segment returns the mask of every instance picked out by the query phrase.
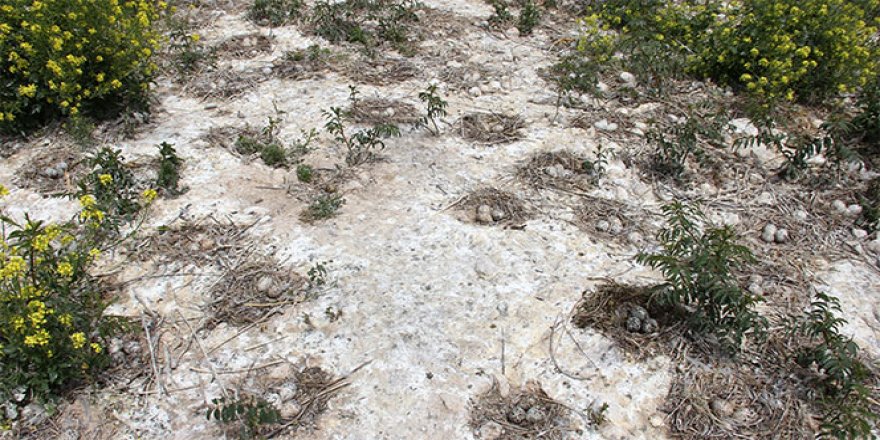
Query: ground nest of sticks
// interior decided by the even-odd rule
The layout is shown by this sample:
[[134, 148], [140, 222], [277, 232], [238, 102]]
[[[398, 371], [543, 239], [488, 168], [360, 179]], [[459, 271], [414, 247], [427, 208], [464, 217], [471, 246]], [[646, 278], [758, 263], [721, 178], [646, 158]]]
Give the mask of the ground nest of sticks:
[[593, 187], [598, 176], [590, 171], [587, 159], [568, 151], [558, 151], [541, 153], [533, 156], [523, 165], [518, 170], [516, 176], [523, 181], [538, 189], [555, 189], [565, 191], [585, 192]]
[[129, 246], [132, 259], [142, 262], [152, 260], [164, 266], [174, 263], [180, 268], [190, 265], [201, 266], [227, 261], [234, 257], [249, 253], [256, 245], [244, 236], [253, 224], [245, 226], [237, 225], [230, 222], [222, 222], [211, 217], [192, 223], [187, 223], [162, 229], [157, 233], [132, 242]]
[[452, 206], [463, 215], [464, 220], [490, 225], [496, 224], [509, 225], [517, 225], [531, 218], [531, 211], [524, 202], [511, 193], [493, 188], [481, 188], [462, 198]]
[[261, 54], [270, 52], [272, 47], [272, 39], [264, 35], [257, 33], [238, 35], [230, 38], [222, 42], [217, 48], [218, 55], [236, 58], [251, 58]]
[[305, 300], [307, 283], [305, 278], [289, 270], [283, 269], [274, 259], [267, 257], [255, 257], [253, 260], [227, 270], [222, 277], [211, 289], [210, 294], [211, 300], [207, 307], [210, 318], [208, 328], [223, 322], [238, 326], [252, 324], [275, 314], [287, 307]]
[[87, 171], [85, 166], [80, 166], [83, 160], [82, 155], [72, 148], [61, 147], [48, 149], [40, 153], [16, 172], [15, 183], [22, 187], [30, 188], [45, 194], [58, 194], [75, 191], [75, 182]]
[[378, 124], [382, 123], [403, 124], [414, 124], [419, 121], [419, 112], [417, 108], [411, 104], [399, 101], [380, 98], [366, 98], [358, 100], [356, 105], [349, 109], [349, 115], [355, 122], [365, 124]]
[[221, 68], [209, 68], [193, 76], [191, 81], [184, 85], [183, 89], [194, 96], [203, 99], [230, 98], [239, 96], [253, 88], [264, 79], [262, 73], [255, 71], [251, 71], [237, 72], [231, 69]]
[[524, 121], [518, 116], [509, 115], [497, 113], [472, 113], [461, 118], [460, 123], [461, 134], [462, 138], [482, 144], [489, 145], [501, 144], [513, 142], [524, 138], [521, 129], [525, 127]]
[[581, 206], [575, 210], [575, 222], [577, 226], [591, 235], [622, 244], [636, 244], [655, 233], [646, 220], [649, 214], [641, 208], [614, 200], [587, 195], [583, 195]]
[[613, 283], [601, 286], [594, 292], [585, 292], [583, 298], [575, 307], [571, 322], [578, 328], [592, 328], [611, 340], [633, 358], [641, 360], [664, 354], [672, 353], [674, 340], [679, 339], [684, 330], [680, 318], [676, 318], [672, 310], [662, 307], [651, 301], [650, 288], [630, 286]]
[[572, 426], [571, 410], [549, 397], [537, 382], [529, 382], [521, 389], [503, 393], [496, 381], [490, 389], [472, 401], [472, 407], [470, 413], [470, 423], [476, 437], [481, 439], [506, 440], [541, 439], [566, 439], [575, 430]]

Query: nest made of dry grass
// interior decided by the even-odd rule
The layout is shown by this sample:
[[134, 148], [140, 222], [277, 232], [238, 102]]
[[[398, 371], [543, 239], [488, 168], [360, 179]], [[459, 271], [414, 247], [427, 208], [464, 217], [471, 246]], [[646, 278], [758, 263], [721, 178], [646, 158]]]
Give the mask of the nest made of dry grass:
[[193, 75], [193, 79], [183, 86], [183, 91], [202, 99], [231, 98], [239, 96], [254, 88], [259, 83], [265, 79], [262, 73], [252, 70], [241, 72], [237, 72], [227, 68], [210, 68]]
[[472, 113], [461, 118], [460, 122], [461, 135], [464, 139], [487, 145], [491, 145], [509, 143], [522, 139], [523, 135], [521, 129], [525, 127], [522, 117], [498, 113]]
[[[648, 221], [650, 214], [642, 208], [617, 201], [583, 194], [581, 206], [575, 209], [575, 222], [578, 227], [592, 235], [622, 244], [628, 244], [628, 237], [631, 232], [638, 232], [644, 238], [648, 238], [654, 234], [654, 229]], [[601, 221], [611, 222], [616, 218], [623, 227], [619, 233], [597, 227]]]
[[[86, 166], [81, 166], [84, 161], [82, 154], [73, 148], [60, 147], [47, 149], [39, 153], [16, 171], [14, 183], [20, 187], [33, 189], [42, 193], [52, 195], [73, 192], [76, 188], [76, 181], [88, 171]], [[63, 171], [57, 166], [63, 162], [68, 166]], [[50, 176], [47, 172], [51, 168], [58, 173]]]
[[238, 35], [228, 38], [218, 45], [216, 49], [216, 54], [221, 57], [238, 58], [252, 58], [262, 54], [270, 52], [272, 47], [272, 38], [258, 33], [249, 33], [251, 34]]
[[501, 224], [512, 225], [521, 224], [532, 217], [532, 212], [525, 203], [512, 193], [494, 188], [488, 187], [478, 189], [462, 198], [451, 206], [453, 208], [464, 214], [466, 218], [475, 221], [476, 210], [482, 205], [489, 206], [492, 210], [499, 209], [504, 213], [504, 217], [500, 220], [494, 221], [493, 224]]
[[[292, 271], [282, 268], [274, 258], [255, 256], [242, 263], [236, 263], [234, 267], [228, 267], [220, 280], [211, 287], [210, 294], [211, 299], [207, 306], [207, 315], [210, 316], [207, 326], [211, 327], [222, 322], [238, 326], [255, 323], [288, 306], [305, 300], [307, 283], [305, 278]], [[267, 280], [268, 287], [263, 288]]]
[[[651, 288], [631, 286], [612, 283], [602, 286], [594, 292], [585, 292], [581, 300], [575, 307], [572, 317], [572, 323], [578, 328], [592, 328], [613, 341], [629, 355], [638, 360], [642, 360], [661, 355], [673, 353], [674, 342], [684, 334], [685, 329], [680, 319], [674, 317], [672, 311], [651, 301]], [[651, 317], [658, 322], [659, 328], [656, 332], [650, 334], [634, 333], [627, 330], [626, 321], [630, 311], [636, 306], [645, 308]]]
[[[470, 420], [469, 424], [474, 429], [476, 437], [496, 440], [565, 439], [574, 431], [570, 409], [548, 396], [539, 383], [529, 382], [523, 388], [513, 391], [506, 395], [502, 393], [497, 382], [494, 382], [491, 388], [471, 402]], [[530, 411], [542, 417], [527, 418]], [[490, 438], [487, 431], [493, 428], [494, 432]]]
[[357, 100], [356, 105], [348, 109], [348, 113], [354, 122], [358, 123], [375, 125], [384, 123], [399, 124], [415, 124], [420, 120], [419, 111], [414, 105], [405, 102], [380, 98], [365, 98]]
[[228, 261], [232, 258], [252, 252], [257, 244], [247, 238], [246, 233], [254, 224], [243, 226], [228, 222], [222, 222], [210, 217], [194, 223], [187, 223], [162, 229], [153, 234], [132, 242], [129, 246], [132, 259], [140, 262], [152, 260], [159, 264], [166, 266], [176, 262], [180, 268], [190, 265], [201, 266]]
[[592, 188], [596, 179], [594, 175], [583, 166], [588, 159], [568, 151], [557, 151], [555, 152], [545, 152], [534, 155], [523, 164], [517, 171], [516, 176], [521, 180], [536, 188], [543, 189], [555, 189], [563, 191], [583, 193]]
[[360, 57], [352, 60], [342, 67], [342, 72], [350, 79], [356, 82], [380, 86], [396, 84], [417, 77], [421, 70], [412, 62], [405, 59], [393, 58], [374, 58]]

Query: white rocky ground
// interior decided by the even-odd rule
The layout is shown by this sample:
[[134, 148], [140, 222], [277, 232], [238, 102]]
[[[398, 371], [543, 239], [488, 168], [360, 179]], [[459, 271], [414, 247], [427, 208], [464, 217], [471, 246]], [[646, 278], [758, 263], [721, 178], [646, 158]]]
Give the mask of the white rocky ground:
[[[608, 404], [608, 423], [595, 430], [575, 415], [572, 421], [582, 429], [577, 438], [616, 439], [666, 439], [662, 405], [672, 379], [669, 359], [661, 357], [642, 362], [629, 361], [609, 340], [593, 332], [570, 328], [568, 316], [584, 290], [600, 284], [603, 277], [644, 285], [657, 276], [631, 262], [636, 246], [622, 247], [589, 235], [573, 225], [572, 198], [532, 190], [512, 180], [517, 165], [531, 153], [564, 149], [591, 154], [599, 142], [615, 147], [599, 133], [554, 123], [555, 93], [536, 73], [553, 62], [549, 35], [542, 29], [529, 39], [488, 32], [475, 25], [488, 17], [492, 10], [480, 0], [428, 1], [427, 5], [458, 15], [467, 26], [456, 46], [470, 52], [472, 64], [490, 66], [501, 73], [486, 79], [479, 97], [439, 85], [450, 111], [441, 137], [405, 130], [402, 137], [389, 142], [381, 162], [364, 167], [342, 188], [347, 202], [338, 217], [309, 226], [297, 217], [307, 204], [285, 191], [296, 175], [243, 160], [201, 139], [212, 127], [260, 125], [278, 109], [285, 112], [281, 138], [292, 139], [300, 130], [323, 127], [322, 109], [346, 104], [349, 80], [334, 73], [318, 80], [268, 80], [236, 99], [202, 101], [185, 94], [167, 80], [158, 86], [159, 104], [149, 123], [132, 139], [115, 143], [129, 160], [145, 162], [155, 157], [157, 143], [172, 142], [186, 162], [182, 183], [191, 190], [177, 199], [157, 201], [144, 232], [179, 218], [198, 219], [211, 215], [244, 224], [259, 223], [247, 233], [292, 270], [302, 273], [317, 262], [329, 261], [331, 285], [315, 297], [232, 339], [241, 329], [224, 324], [197, 337], [205, 349], [220, 346], [206, 358], [195, 344], [160, 376], [170, 395], [104, 389], [80, 398], [73, 406], [88, 407], [79, 420], [111, 439], [213, 439], [221, 435], [216, 423], [205, 420], [206, 403], [221, 395], [221, 387], [234, 388], [245, 373], [223, 374], [214, 382], [210, 371], [247, 371], [250, 367], [274, 364], [256, 375], [283, 376], [290, 370], [277, 360], [323, 368], [340, 377], [367, 362], [348, 379], [350, 385], [333, 397], [313, 432], [300, 434], [303, 439], [468, 439], [480, 433], [468, 426], [471, 401], [497, 380], [513, 387], [537, 380], [552, 398], [583, 413], [595, 402]], [[218, 273], [212, 268], [187, 267], [188, 276], [139, 278], [165, 269], [116, 261], [106, 271], [120, 269], [120, 280], [131, 280], [111, 312], [138, 317], [146, 304], [189, 336], [180, 316], [197, 319]], [[814, 266], [828, 290], [840, 296], [858, 342], [872, 353], [880, 353], [880, 326], [875, 305], [880, 286], [877, 268], [855, 261], [837, 261]], [[484, 186], [504, 188], [526, 200], [539, 212], [522, 231], [467, 222], [449, 206], [468, 192]], [[252, 25], [239, 13], [221, 14], [201, 33], [209, 43], [252, 31], [275, 35], [273, 51], [250, 60], [229, 62], [230, 68], [260, 69], [285, 52], [318, 42], [291, 26], [272, 30]], [[480, 146], [461, 139], [453, 123], [466, 113], [490, 110], [520, 115], [526, 122], [525, 139], [506, 145]], [[660, 203], [634, 170], [613, 159], [607, 177], [593, 194], [656, 211]], [[4, 209], [58, 220], [71, 217], [78, 206], [63, 199], [44, 198], [31, 190], [13, 187]], [[426, 71], [411, 81], [380, 87], [361, 84], [362, 95], [397, 99], [421, 106], [416, 97], [436, 72]], [[318, 149], [306, 161], [327, 169], [341, 162], [344, 152], [323, 132]], [[37, 148], [23, 150], [0, 165], [0, 180], [10, 183], [16, 170], [44, 147], [37, 141]], [[174, 332], [168, 332], [163, 343], [176, 347]], [[452, 42], [428, 40], [425, 47], [438, 47]], [[342, 314], [331, 320], [327, 310]]]

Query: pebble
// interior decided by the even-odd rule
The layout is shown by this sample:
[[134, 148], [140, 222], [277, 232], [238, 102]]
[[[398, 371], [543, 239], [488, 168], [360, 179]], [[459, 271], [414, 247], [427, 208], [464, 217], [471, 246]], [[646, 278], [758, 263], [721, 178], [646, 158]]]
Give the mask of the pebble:
[[868, 242], [866, 246], [868, 250], [876, 254], [880, 254], [880, 239], [876, 239], [869, 242]]
[[476, 215], [476, 220], [481, 223], [493, 223], [492, 214], [492, 208], [487, 205], [481, 205], [477, 208]]
[[512, 27], [505, 31], [505, 35], [510, 38], [516, 38], [520, 36], [520, 32], [518, 28], [514, 27]]
[[556, 178], [561, 178], [564, 173], [564, 169], [561, 165], [557, 164], [552, 166], [547, 167], [544, 169], [544, 173], [551, 177]]
[[642, 324], [641, 331], [646, 334], [650, 334], [656, 332], [659, 328], [658, 322], [654, 319], [649, 318], [643, 321]]
[[639, 232], [633, 231], [634, 232], [630, 232], [627, 236], [627, 240], [632, 243], [637, 244], [642, 242], [643, 238], [641, 234]]
[[863, 210], [862, 206], [858, 204], [850, 204], [847, 209], [847, 213], [852, 216], [857, 216], [861, 214]]
[[786, 243], [789, 239], [789, 233], [787, 229], [778, 229], [774, 235], [775, 242], [778, 243]]
[[526, 411], [518, 405], [511, 408], [507, 415], [507, 420], [515, 424], [519, 425], [523, 424], [526, 420]]
[[490, 421], [482, 425], [479, 430], [479, 434], [481, 439], [488, 440], [495, 440], [500, 438], [504, 435], [505, 431], [503, 427], [499, 423]]
[[56, 165], [56, 169], [57, 169], [63, 172], [64, 170], [65, 172], [68, 168], [68, 166], [67, 162], [63, 161], [61, 161]]
[[635, 87], [637, 82], [636, 78], [632, 73], [624, 71], [622, 71], [619, 75], [619, 79], [628, 86], [631, 87]]
[[775, 236], [777, 231], [777, 227], [772, 224], [768, 224], [763, 228], [761, 237], [763, 241], [770, 243], [775, 242]]
[[803, 222], [808, 220], [808, 214], [806, 211], [802, 210], [797, 210], [793, 213], [793, 217], [799, 221]]
[[640, 306], [635, 306], [630, 310], [629, 315], [632, 317], [634, 317], [640, 320], [645, 320], [649, 318], [649, 314], [645, 308]]
[[609, 232], [614, 235], [619, 235], [623, 230], [623, 224], [620, 219], [616, 217], [612, 217], [609, 221], [610, 226], [609, 227]]
[[272, 72], [272, 68], [267, 66], [262, 69], [262, 73], [266, 75], [270, 75]]
[[389, 107], [382, 112], [383, 117], [390, 118], [394, 117], [395, 113], [396, 113], [394, 109]]
[[859, 228], [853, 228], [851, 232], [854, 237], [858, 239], [863, 239], [863, 238], [867, 237], [868, 233], [866, 230]]
[[18, 408], [14, 403], [8, 402], [5, 406], [4, 414], [6, 419], [11, 420], [17, 420], [19, 415]]
[[294, 419], [300, 412], [302, 408], [298, 402], [294, 401], [289, 401], [280, 406], [279, 410], [279, 414], [282, 419]]
[[640, 332], [642, 328], [642, 324], [641, 320], [632, 316], [627, 319], [626, 323], [626, 327], [629, 332], [635, 333]]
[[610, 90], [610, 86], [607, 84], [603, 82], [599, 81], [596, 85], [596, 90], [602, 94], [607, 94]]
[[35, 426], [40, 424], [48, 418], [48, 414], [43, 406], [37, 403], [32, 402], [23, 408], [21, 412], [21, 417], [24, 421], [26, 425]]
[[750, 283], [748, 287], [748, 291], [752, 294], [758, 296], [763, 296], [764, 292], [764, 291], [760, 284], [756, 283]]
[[491, 216], [494, 221], [499, 221], [503, 220], [506, 216], [505, 212], [501, 209], [500, 208], [496, 208], [491, 211]]
[[478, 97], [482, 95], [482, 90], [481, 92], [480, 88], [475, 86], [476, 87], [471, 87], [468, 91], [468, 92], [471, 97]]
[[651, 425], [655, 428], [660, 428], [664, 426], [665, 424], [663, 417], [658, 415], [654, 415], [650, 417], [649, 421]]
[[607, 132], [611, 132], [617, 130], [618, 124], [609, 121], [605, 119], [600, 120], [594, 123], [594, 127], [598, 130]]
[[831, 205], [834, 211], [840, 214], [847, 212], [847, 205], [841, 200], [834, 200]]
[[61, 174], [58, 169], [57, 169], [53, 167], [48, 167], [48, 168], [43, 169], [42, 174], [46, 177], [54, 179], [57, 178], [61, 176]]

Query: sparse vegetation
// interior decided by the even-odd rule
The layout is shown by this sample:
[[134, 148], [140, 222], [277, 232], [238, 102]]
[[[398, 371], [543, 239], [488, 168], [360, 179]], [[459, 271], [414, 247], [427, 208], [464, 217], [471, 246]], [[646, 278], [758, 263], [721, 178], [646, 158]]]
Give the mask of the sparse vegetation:
[[171, 195], [179, 195], [181, 191], [179, 187], [180, 175], [180, 168], [183, 161], [178, 155], [173, 145], [167, 142], [162, 142], [159, 147], [160, 160], [157, 179], [156, 186]]
[[92, 170], [78, 184], [78, 190], [74, 196], [78, 198], [89, 197], [94, 200], [95, 216], [100, 218], [100, 224], [103, 229], [113, 233], [118, 233], [122, 225], [133, 220], [138, 212], [143, 208], [142, 196], [138, 191], [133, 172], [125, 165], [125, 160], [120, 151], [104, 147], [87, 160]]
[[413, 0], [345, 0], [341, 2], [329, 2], [325, 0], [319, 0], [313, 7], [311, 22], [316, 34], [334, 43], [343, 42], [357, 43], [369, 50], [388, 42], [396, 49], [404, 53], [412, 53], [411, 41], [412, 37], [410, 26], [418, 21], [417, 11], [423, 8], [420, 2]]
[[341, 195], [327, 194], [322, 194], [315, 199], [303, 214], [302, 219], [309, 222], [312, 221], [323, 220], [335, 216], [340, 208], [345, 204], [345, 200]]
[[266, 427], [279, 423], [280, 419], [280, 414], [278, 410], [265, 400], [255, 397], [245, 397], [243, 398], [221, 398], [212, 400], [214, 407], [209, 409], [207, 413], [208, 420], [214, 420], [228, 426], [233, 434], [242, 439], [248, 439], [261, 438], [260, 434]]
[[536, 26], [540, 23], [541, 15], [540, 10], [533, 0], [525, 0], [520, 12], [517, 27], [521, 35], [530, 35]]
[[747, 333], [761, 335], [768, 322], [755, 311], [754, 306], [763, 299], [746, 291], [739, 286], [733, 272], [754, 261], [751, 251], [737, 242], [738, 238], [731, 227], [714, 228], [705, 226], [707, 220], [698, 207], [675, 202], [662, 207], [668, 226], [657, 235], [663, 249], [657, 253], [639, 253], [636, 258], [638, 262], [659, 270], [667, 281], [655, 288], [653, 298], [661, 304], [686, 310], [688, 325], [699, 334], [713, 334], [724, 348], [734, 351], [739, 350]]
[[272, 26], [279, 26], [295, 20], [301, 15], [304, 4], [302, 0], [255, 0], [248, 11], [248, 18], [252, 21], [258, 24], [268, 24]]
[[305, 164], [301, 164], [297, 166], [296, 172], [298, 181], [305, 183], [311, 183], [314, 178], [314, 172], [313, 168], [309, 165]]
[[[358, 131], [350, 135], [346, 133], [346, 124], [345, 119], [348, 114], [338, 107], [331, 107], [329, 111], [324, 112], [326, 119], [325, 130], [334, 136], [335, 140], [346, 148], [346, 154], [345, 161], [348, 166], [355, 166], [370, 162], [376, 159], [376, 152], [385, 148], [384, 139], [400, 135], [399, 127], [389, 124], [380, 124], [368, 129]], [[352, 105], [356, 106], [356, 100]]]
[[701, 144], [707, 143], [719, 148], [723, 147], [724, 130], [727, 126], [727, 117], [722, 113], [713, 113], [713, 109], [697, 108], [692, 110], [684, 123], [671, 125], [663, 129], [654, 129], [646, 134], [646, 138], [655, 148], [652, 154], [650, 167], [657, 174], [678, 180], [682, 179], [688, 169], [688, 162], [692, 157], [699, 161], [703, 160], [706, 153]]
[[[420, 126], [428, 128], [429, 131], [436, 136], [440, 134], [440, 130], [437, 123], [437, 119], [447, 115], [446, 109], [447, 103], [437, 92], [437, 88], [436, 84], [430, 84], [425, 91], [419, 93], [419, 99], [426, 104], [426, 114], [421, 120], [419, 124]], [[427, 125], [430, 121], [433, 130]]]

